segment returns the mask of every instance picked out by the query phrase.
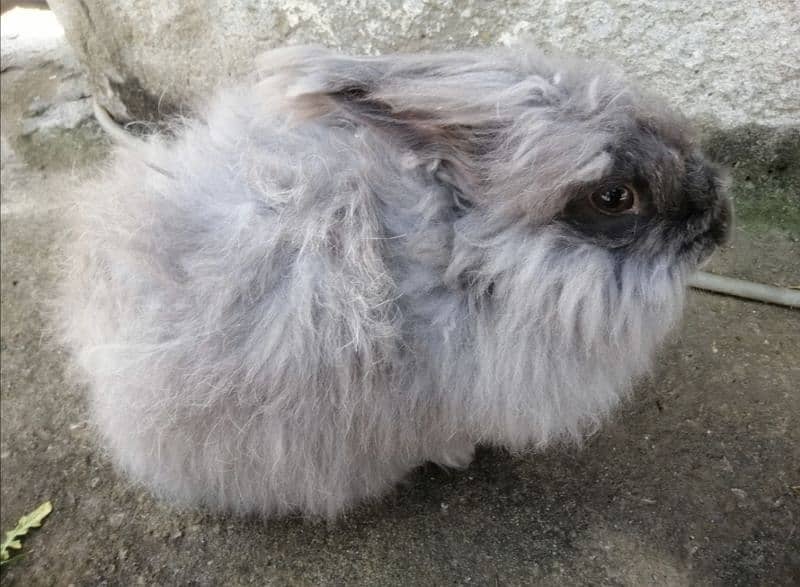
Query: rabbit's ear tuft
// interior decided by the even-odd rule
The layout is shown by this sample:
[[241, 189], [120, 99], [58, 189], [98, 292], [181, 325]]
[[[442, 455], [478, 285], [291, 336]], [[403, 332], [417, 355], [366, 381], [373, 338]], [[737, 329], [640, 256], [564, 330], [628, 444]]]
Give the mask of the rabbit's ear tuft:
[[437, 177], [456, 186], [468, 199], [479, 178], [477, 160], [493, 136], [493, 127], [508, 123], [493, 115], [487, 119], [485, 105], [480, 103], [481, 83], [495, 90], [511, 82], [510, 77], [491, 71], [487, 80], [485, 63], [481, 63], [478, 56], [470, 53], [437, 55], [397, 55], [382, 57], [348, 57], [315, 47], [280, 49], [260, 58], [265, 82], [273, 84], [279, 79], [293, 112], [303, 118], [336, 115], [382, 133], [388, 141], [414, 152], [422, 163], [438, 170]]

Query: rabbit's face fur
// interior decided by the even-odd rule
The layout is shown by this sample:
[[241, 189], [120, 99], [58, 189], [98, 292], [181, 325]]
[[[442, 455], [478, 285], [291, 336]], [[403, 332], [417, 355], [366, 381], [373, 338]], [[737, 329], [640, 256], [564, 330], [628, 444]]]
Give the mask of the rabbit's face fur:
[[548, 58], [535, 51], [505, 50], [438, 55], [353, 58], [292, 50], [267, 56], [263, 65], [280, 71], [291, 111], [332, 124], [352, 124], [400, 158], [403, 152], [421, 169], [419, 183], [445, 187], [433, 197], [387, 203], [388, 237], [405, 237], [386, 245], [395, 257], [410, 259], [395, 272], [406, 317], [415, 317], [416, 353], [425, 348], [445, 397], [453, 400], [452, 413], [463, 415], [478, 438], [520, 447], [564, 437], [578, 438], [593, 427], [649, 363], [655, 349], [680, 315], [687, 276], [729, 235], [732, 213], [722, 173], [705, 160], [687, 133], [686, 122], [657, 99], [637, 91], [612, 67], [574, 60]]
[[649, 364], [656, 348], [681, 314], [686, 276], [728, 235], [732, 212], [718, 171], [705, 161], [685, 132], [685, 122], [636, 90], [608, 67], [552, 58], [524, 49], [357, 58], [310, 47], [268, 52], [249, 86], [219, 96], [202, 120], [185, 125], [172, 143], [153, 141], [138, 152], [121, 152], [107, 177], [84, 198], [64, 296], [66, 338], [90, 379], [95, 416], [116, 460], [137, 478], [170, 495], [242, 511], [335, 513], [365, 497], [379, 495], [408, 470], [426, 460], [464, 465], [477, 441], [522, 448], [581, 436], [595, 427]]

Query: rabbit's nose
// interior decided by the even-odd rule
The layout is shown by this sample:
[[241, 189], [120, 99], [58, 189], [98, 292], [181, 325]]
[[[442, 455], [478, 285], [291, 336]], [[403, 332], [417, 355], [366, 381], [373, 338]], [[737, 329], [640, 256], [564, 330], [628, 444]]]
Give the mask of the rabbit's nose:
[[725, 196], [718, 200], [714, 207], [714, 209], [709, 230], [714, 241], [717, 245], [722, 246], [728, 244], [731, 239], [733, 231], [733, 210], [732, 203], [729, 197]]

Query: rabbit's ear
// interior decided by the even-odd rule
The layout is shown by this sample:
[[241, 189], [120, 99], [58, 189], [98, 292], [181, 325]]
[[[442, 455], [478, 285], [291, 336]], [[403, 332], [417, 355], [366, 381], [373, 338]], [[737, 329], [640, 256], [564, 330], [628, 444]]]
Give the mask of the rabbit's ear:
[[360, 86], [349, 86], [329, 93], [325, 96], [334, 103], [339, 113], [351, 120], [369, 126], [379, 132], [389, 141], [413, 152], [421, 163], [433, 171], [440, 181], [453, 185], [469, 200], [469, 193], [476, 188], [478, 174], [476, 160], [478, 141], [474, 138], [473, 126], [468, 124], [451, 124], [439, 112], [407, 108], [382, 98], [379, 87], [373, 89]]
[[277, 50], [264, 55], [260, 62], [264, 82], [274, 88], [276, 83], [295, 114], [305, 117], [314, 117], [333, 113], [382, 132], [388, 140], [414, 152], [423, 163], [433, 165], [441, 179], [456, 186], [467, 198], [476, 186], [478, 176], [477, 159], [493, 133], [493, 126], [507, 122], [495, 116], [487, 118], [480, 96], [487, 87], [493, 91], [510, 84], [512, 74], [488, 70], [479, 55], [470, 53], [435, 55], [396, 55], [384, 57], [347, 57], [316, 47], [300, 47]]

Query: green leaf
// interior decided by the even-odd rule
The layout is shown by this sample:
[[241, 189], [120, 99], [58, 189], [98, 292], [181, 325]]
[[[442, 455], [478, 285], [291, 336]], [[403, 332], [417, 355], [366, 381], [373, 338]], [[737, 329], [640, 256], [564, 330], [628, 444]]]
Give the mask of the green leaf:
[[17, 525], [13, 530], [6, 532], [6, 537], [0, 546], [0, 562], [9, 562], [10, 556], [9, 549], [18, 550], [22, 548], [22, 544], [19, 538], [27, 534], [30, 529], [40, 527], [43, 521], [52, 511], [52, 503], [48, 501], [42, 504], [32, 512], [20, 518]]

